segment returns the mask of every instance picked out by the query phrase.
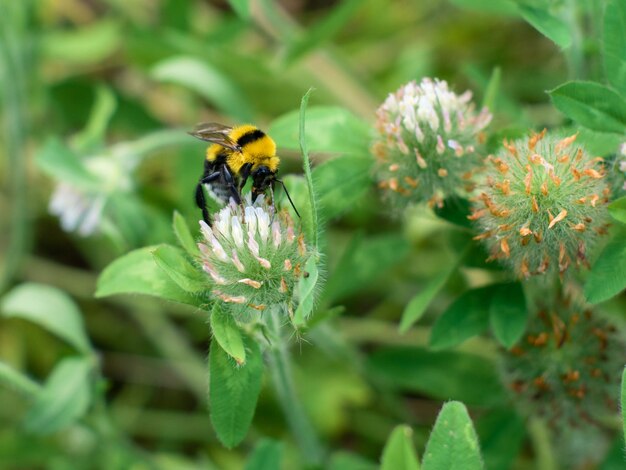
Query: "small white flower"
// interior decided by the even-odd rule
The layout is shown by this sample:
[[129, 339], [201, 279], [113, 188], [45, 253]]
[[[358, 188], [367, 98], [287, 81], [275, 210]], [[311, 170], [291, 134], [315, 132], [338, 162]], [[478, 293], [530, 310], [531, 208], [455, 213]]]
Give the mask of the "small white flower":
[[233, 239], [237, 247], [242, 247], [244, 242], [243, 235], [243, 231], [238, 217], [234, 216], [231, 219], [231, 230]]

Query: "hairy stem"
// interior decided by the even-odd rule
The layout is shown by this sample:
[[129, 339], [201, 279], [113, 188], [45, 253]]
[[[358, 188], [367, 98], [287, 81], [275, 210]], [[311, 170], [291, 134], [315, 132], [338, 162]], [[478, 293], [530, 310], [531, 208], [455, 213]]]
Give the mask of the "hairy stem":
[[323, 459], [324, 451], [320, 442], [307, 416], [296, 392], [293, 380], [288, 349], [282, 333], [282, 318], [287, 318], [282, 316], [280, 309], [273, 309], [267, 317], [269, 332], [271, 336], [271, 342], [268, 349], [268, 355], [269, 365], [278, 400], [290, 428], [307, 464], [314, 466], [320, 465]]

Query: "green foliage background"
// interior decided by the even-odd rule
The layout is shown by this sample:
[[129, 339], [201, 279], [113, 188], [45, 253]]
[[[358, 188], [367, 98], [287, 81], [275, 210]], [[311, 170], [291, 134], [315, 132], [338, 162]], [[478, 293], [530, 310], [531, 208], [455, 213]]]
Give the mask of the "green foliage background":
[[[282, 161], [281, 172], [302, 215], [303, 231], [321, 252], [320, 284], [304, 286], [312, 316], [296, 312], [298, 331], [289, 342], [295, 391], [323, 446], [324, 468], [347, 469], [423, 469], [574, 469], [558, 459], [544, 421], [520, 416], [496, 374], [500, 353], [523, 337], [528, 314], [521, 286], [494, 265], [487, 265], [461, 210], [438, 213], [416, 206], [398, 221], [380, 202], [371, 178], [370, 146], [376, 107], [401, 84], [427, 76], [445, 78], [457, 92], [473, 89], [475, 102], [488, 105], [494, 115], [487, 146], [493, 152], [504, 137], [515, 138], [545, 127], [576, 131], [592, 153], [611, 159], [626, 136], [626, 12], [620, 1], [361, 0], [325, 1], [79, 0], [0, 0], [0, 70], [2, 138], [0, 142], [0, 385], [0, 444], [0, 468], [192, 468], [245, 469], [304, 468], [304, 459], [282, 412], [258, 347], [201, 298], [202, 279], [184, 263], [199, 234], [192, 192], [201, 172], [205, 146], [184, 133], [199, 121], [258, 124], [276, 140]], [[598, 304], [618, 324], [626, 318], [625, 202], [623, 198], [613, 203], [611, 240], [597, 255], [584, 287], [587, 300]], [[59, 180], [107, 197], [100, 233], [86, 237], [64, 231], [47, 209], [51, 193]], [[581, 468], [623, 469], [621, 430], [626, 424], [615, 415], [600, 417], [611, 448], [588, 449], [594, 462], [576, 461]], [[127, 170], [120, 175], [92, 174], [84, 162], [94, 156], [121, 161]], [[241, 393], [240, 382], [215, 381], [232, 373], [233, 357], [247, 362], [240, 372], [250, 386]], [[228, 433], [217, 436], [210, 422], [234, 420]], [[311, 87], [305, 121], [301, 121], [300, 102]], [[225, 403], [207, 407], [207, 389]], [[303, 179], [303, 152], [312, 163]], [[256, 403], [250, 400], [249, 388], [261, 390]], [[131, 183], [120, 191], [115, 185], [127, 177]]]

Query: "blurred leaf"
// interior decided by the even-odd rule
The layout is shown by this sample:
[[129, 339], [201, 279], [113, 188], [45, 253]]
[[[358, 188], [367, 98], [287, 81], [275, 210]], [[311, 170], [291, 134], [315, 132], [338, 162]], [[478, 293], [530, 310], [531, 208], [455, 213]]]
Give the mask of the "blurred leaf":
[[79, 419], [87, 410], [91, 401], [90, 373], [93, 365], [90, 358], [65, 358], [55, 367], [25, 418], [24, 426], [27, 431], [38, 434], [48, 434], [57, 431]]
[[625, 441], [626, 439], [626, 369], [624, 369], [622, 373], [621, 390], [620, 401], [621, 399], [622, 422], [622, 429]]
[[244, 94], [227, 76], [210, 64], [197, 58], [184, 56], [179, 56], [166, 59], [156, 64], [151, 72], [152, 77], [157, 81], [173, 83], [187, 88], [200, 95], [219, 109], [236, 120], [244, 122], [253, 120], [254, 112]]
[[424, 470], [478, 470], [484, 468], [480, 453], [479, 443], [473, 425], [466, 408], [463, 403], [453, 401], [445, 404], [438, 416], [425, 449], [423, 463]]
[[250, 0], [227, 0], [233, 9], [241, 19], [248, 20], [250, 17]]
[[86, 126], [74, 137], [73, 142], [76, 148], [81, 152], [85, 152], [92, 151], [104, 145], [104, 139], [109, 122], [115, 111], [117, 106], [117, 102], [114, 94], [111, 89], [103, 85], [99, 85], [95, 90], [95, 101], [92, 107], [90, 116]]
[[606, 156], [614, 153], [619, 146], [624, 140], [623, 136], [619, 134], [595, 131], [590, 129], [577, 127], [577, 129], [568, 130], [564, 135], [570, 135], [577, 131], [578, 133], [577, 144], [583, 145], [589, 153], [601, 156]]
[[379, 466], [358, 455], [343, 451], [333, 453], [331, 457], [329, 466], [329, 470], [378, 470]]
[[485, 92], [482, 104], [483, 107], [487, 107], [493, 114], [496, 109], [497, 98], [501, 84], [501, 67], [494, 67], [490, 78], [487, 86]]
[[188, 226], [184, 218], [178, 211], [174, 211], [173, 218], [173, 229], [178, 241], [190, 256], [194, 257], [199, 255], [199, 250]]
[[519, 454], [525, 439], [526, 433], [524, 421], [519, 417], [515, 411], [507, 409], [489, 411], [480, 417], [476, 424], [486, 468], [490, 470], [509, 470]]
[[488, 328], [489, 322], [489, 306], [493, 292], [492, 285], [467, 291], [457, 298], [436, 321], [432, 328], [429, 345], [432, 350], [439, 350], [454, 347], [471, 337], [480, 334]]
[[197, 267], [190, 263], [183, 250], [170, 245], [160, 245], [151, 251], [156, 263], [179, 287], [188, 292], [195, 293], [206, 291], [210, 287], [208, 277]]
[[70, 29], [55, 29], [46, 33], [40, 41], [43, 57], [53, 62], [63, 61], [85, 66], [99, 64], [112, 54], [120, 47], [123, 37], [121, 25], [116, 19], [105, 19], [97, 22], [93, 22], [80, 28]]
[[346, 155], [334, 158], [317, 166], [313, 170], [313, 179], [316, 185], [320, 209], [327, 219], [331, 219], [339, 215], [357, 203], [368, 191], [373, 184], [370, 175], [372, 160], [365, 158]]
[[241, 332], [236, 323], [232, 315], [223, 311], [222, 306], [220, 302], [215, 302], [210, 317], [210, 323], [214, 339], [218, 342], [222, 349], [235, 360], [238, 365], [245, 364], [246, 358], [246, 352], [244, 346]]
[[444, 286], [450, 277], [455, 271], [467, 251], [466, 247], [454, 262], [436, 276], [415, 296], [411, 300], [407, 305], [404, 311], [400, 322], [399, 331], [402, 333], [406, 332], [413, 324], [419, 320], [435, 297]]
[[209, 395], [209, 401], [211, 421], [219, 439], [227, 448], [231, 448], [239, 444], [245, 437], [252, 422], [261, 385], [263, 370], [263, 362], [258, 343], [245, 336], [244, 341], [247, 353], [247, 359], [244, 365], [237, 365], [221, 347], [217, 341], [212, 341], [210, 346], [209, 361], [210, 370]]
[[468, 200], [461, 198], [449, 198], [444, 201], [443, 207], [434, 209], [435, 214], [440, 218], [460, 227], [468, 229], [473, 229], [472, 222], [467, 218], [470, 213], [470, 203]]
[[401, 425], [394, 428], [385, 445], [382, 456], [380, 470], [420, 470], [419, 462], [414, 447], [412, 439], [413, 435], [412, 429], [406, 425]]
[[409, 250], [409, 245], [404, 237], [394, 234], [379, 235], [366, 238], [357, 233], [352, 239], [351, 243], [346, 249], [327, 282], [323, 300], [330, 302], [336, 302], [364, 289], [370, 284], [384, 274], [389, 269], [405, 258]]
[[104, 297], [119, 294], [144, 294], [159, 297], [164, 299], [196, 306], [206, 305], [203, 299], [194, 296], [180, 288], [156, 263], [152, 252], [158, 247], [148, 246], [131, 252], [115, 260], [105, 268], [98, 280], [95, 297]]
[[305, 129], [306, 115], [306, 110], [308, 103], [309, 97], [313, 89], [309, 89], [303, 96], [301, 102], [299, 118], [299, 130], [298, 134], [299, 146], [302, 155], [304, 172], [308, 190], [312, 227], [313, 237], [310, 241], [313, 245], [314, 249], [318, 250], [319, 230], [319, 219], [317, 194], [312, 175], [307, 145], [307, 137]]
[[494, 286], [494, 293], [489, 311], [489, 317], [491, 328], [496, 338], [505, 348], [509, 349], [520, 339], [526, 328], [528, 312], [524, 293], [520, 283], [509, 283]]
[[524, 3], [518, 5], [522, 17], [538, 31], [563, 49], [571, 45], [572, 39], [570, 31], [567, 24], [561, 19], [554, 16], [545, 9], [535, 7]]
[[1, 384], [14, 390], [27, 397], [32, 397], [38, 394], [41, 390], [41, 386], [27, 376], [16, 370], [4, 362], [0, 361], [0, 384]]
[[8, 318], [21, 318], [32, 322], [43, 328], [62, 339], [66, 341], [82, 353], [87, 354], [92, 350], [86, 333], [81, 312], [73, 300], [64, 292], [51, 286], [32, 283], [26, 283], [16, 287], [3, 297], [0, 305], [3, 315]]
[[548, 92], [555, 106], [563, 113], [571, 119], [584, 126], [594, 130], [605, 132], [614, 132], [622, 134], [626, 133], [626, 101], [614, 91], [598, 83], [593, 82], [573, 81], [564, 84]]
[[57, 137], [52, 137], [47, 139], [44, 145], [38, 152], [36, 157], [36, 161], [38, 165], [44, 172], [58, 180], [66, 182], [84, 188], [89, 188], [93, 189], [100, 184], [100, 180], [87, 170], [80, 158], [67, 147]]
[[518, 12], [517, 6], [513, 1], [505, 0], [500, 0], [496, 1], [490, 0], [450, 0], [451, 3], [459, 7], [475, 11], [508, 16], [517, 16]]
[[614, 219], [622, 223], [626, 223], [626, 195], [612, 202], [608, 207], [609, 212]]
[[309, 275], [301, 277], [296, 288], [296, 293], [299, 303], [295, 313], [293, 322], [296, 327], [304, 326], [307, 318], [309, 317], [313, 310], [315, 299], [315, 292], [319, 277], [315, 256], [310, 256], [306, 262], [303, 271]]
[[291, 63], [297, 60], [314, 49], [319, 47], [324, 42], [328, 40], [342, 30], [354, 14], [354, 13], [362, 4], [362, 0], [345, 0], [340, 2], [330, 11], [326, 11], [325, 15], [317, 23], [303, 30], [303, 36], [288, 43], [285, 55], [285, 59], [287, 63]]
[[587, 301], [593, 304], [599, 303], [609, 299], [618, 294], [626, 287], [626, 239], [623, 233], [617, 235], [603, 250], [593, 265], [586, 282], [584, 292]]
[[282, 452], [282, 443], [272, 439], [264, 438], [258, 442], [252, 454], [246, 463], [245, 470], [276, 470], [281, 468]]
[[453, 399], [462, 400], [466, 403], [477, 405], [489, 405], [503, 401], [504, 394], [493, 363], [481, 357], [452, 351], [431, 352], [421, 348], [403, 347], [389, 347], [377, 350], [368, 359], [368, 370], [382, 381], [396, 389], [422, 393], [434, 398], [445, 400]]
[[603, 41], [603, 50], [604, 67], [607, 81], [626, 98], [626, 3], [622, 0], [608, 0], [606, 6], [604, 18]]
[[[310, 152], [320, 152], [341, 153], [369, 158], [369, 146], [371, 141], [369, 125], [344, 108], [324, 106], [313, 106], [307, 109], [306, 122], [306, 139]], [[268, 132], [276, 142], [279, 149], [288, 149], [299, 150], [299, 111], [292, 111], [276, 119], [270, 126]]]

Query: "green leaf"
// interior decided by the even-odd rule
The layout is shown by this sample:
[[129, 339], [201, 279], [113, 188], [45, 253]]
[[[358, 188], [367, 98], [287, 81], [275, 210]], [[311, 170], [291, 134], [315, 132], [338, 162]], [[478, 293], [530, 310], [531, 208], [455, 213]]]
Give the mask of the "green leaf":
[[244, 364], [246, 360], [246, 353], [241, 333], [233, 317], [222, 309], [221, 303], [215, 301], [210, 318], [211, 329], [213, 334], [214, 339], [218, 342], [222, 349], [235, 360], [238, 365]]
[[605, 247], [592, 267], [586, 282], [584, 290], [585, 295], [588, 301], [593, 304], [599, 303], [609, 299], [621, 292], [626, 286], [626, 239], [623, 233], [617, 235], [614, 240]]
[[607, 3], [604, 17], [603, 42], [603, 50], [604, 68], [608, 82], [626, 98], [626, 3], [622, 0], [609, 0]]
[[454, 401], [445, 404], [438, 416], [426, 446], [422, 464], [424, 470], [479, 470], [484, 468], [480, 453], [478, 439], [471, 420], [464, 404]]
[[296, 327], [303, 326], [313, 310], [315, 299], [315, 289], [319, 278], [319, 274], [315, 258], [315, 256], [311, 256], [305, 263], [304, 270], [309, 275], [300, 279], [296, 288], [296, 292], [299, 303], [295, 313], [293, 322]]
[[266, 438], [264, 438], [258, 442], [252, 454], [246, 463], [245, 470], [276, 470], [281, 468], [282, 452], [282, 448], [283, 446], [281, 442]]
[[36, 161], [39, 167], [50, 176], [58, 180], [73, 184], [80, 187], [93, 189], [101, 184], [98, 178], [88, 171], [82, 160], [58, 139], [58, 138], [49, 138], [44, 145], [38, 152], [36, 156]]
[[384, 447], [381, 462], [380, 470], [419, 470], [419, 464], [412, 440], [413, 436], [413, 431], [408, 425], [400, 425], [393, 430]]
[[626, 133], [626, 102], [619, 94], [603, 85], [594, 82], [572, 81], [559, 86], [549, 92], [554, 105], [567, 116], [578, 123], [590, 129], [605, 132]]
[[368, 370], [383, 383], [396, 390], [425, 394], [431, 397], [444, 400], [455, 399], [477, 405], [490, 405], [504, 401], [505, 395], [493, 362], [478, 356], [451, 351], [432, 352], [421, 348], [403, 347], [387, 347], [376, 350], [369, 358], [367, 364]]
[[[369, 146], [371, 141], [369, 125], [344, 108], [324, 106], [313, 106], [307, 109], [306, 124], [306, 139], [310, 146], [309, 151], [317, 152], [339, 153], [360, 156], [369, 158]], [[276, 142], [280, 149], [288, 149], [299, 150], [299, 128], [300, 116], [298, 111], [292, 111], [276, 119], [270, 126], [268, 132]]]
[[502, 284], [494, 287], [494, 293], [489, 311], [489, 316], [491, 328], [497, 340], [506, 348], [511, 348], [520, 339], [526, 328], [528, 313], [524, 293], [520, 283], [510, 283], [508, 284]]
[[609, 213], [614, 219], [622, 223], [626, 223], [626, 196], [613, 201], [608, 207]]
[[492, 286], [469, 290], [456, 299], [436, 321], [432, 328], [429, 345], [432, 350], [439, 350], [454, 347], [467, 339], [479, 334], [486, 330], [489, 324], [489, 304], [493, 292]]
[[347, 248], [327, 281], [324, 296], [324, 302], [335, 302], [354, 294], [366, 288], [373, 282], [381, 277], [388, 270], [406, 257], [409, 251], [409, 245], [404, 237], [394, 234], [381, 235], [365, 238], [358, 232], [353, 238], [351, 243]]
[[152, 246], [135, 250], [117, 259], [105, 268], [98, 280], [95, 297], [104, 297], [119, 294], [144, 294], [159, 297], [164, 299], [196, 306], [206, 305], [202, 298], [198, 298], [185, 291], [176, 284], [156, 263], [152, 252], [159, 247]]
[[0, 383], [27, 397], [31, 398], [37, 395], [41, 390], [41, 386], [36, 382], [20, 372], [16, 370], [4, 362], [0, 361]]
[[92, 369], [92, 361], [87, 358], [66, 358], [57, 365], [47, 380], [43, 388], [25, 417], [24, 426], [27, 431], [38, 434], [47, 434], [52, 433], [65, 427], [82, 417], [87, 410], [91, 402], [91, 396], [90, 373]]
[[211, 342], [209, 357], [210, 370], [209, 393], [209, 401], [211, 421], [219, 439], [226, 448], [231, 448], [239, 444], [245, 437], [252, 422], [261, 385], [263, 370], [263, 362], [258, 343], [245, 336], [244, 341], [247, 352], [247, 359], [244, 365], [238, 366], [216, 341]]
[[517, 5], [513, 2], [509, 0], [500, 0], [496, 1], [492, 0], [450, 0], [450, 2], [458, 7], [474, 11], [507, 16], [517, 16], [518, 12]]
[[210, 64], [197, 58], [185, 56], [168, 57], [168, 58], [156, 64], [151, 72], [152, 77], [158, 81], [172, 83], [188, 88], [201, 96], [214, 105], [221, 111], [232, 116], [239, 121], [253, 121], [254, 112], [244, 94], [225, 74]]
[[486, 88], [484, 96], [482, 106], [488, 108], [493, 114], [496, 109], [497, 98], [501, 84], [501, 75], [502, 75], [500, 67], [494, 67], [490, 78]]
[[83, 65], [100, 64], [118, 49], [122, 42], [121, 24], [117, 20], [105, 19], [97, 22], [91, 22], [87, 25], [79, 28], [50, 28], [39, 41], [42, 47], [42, 54], [44, 58], [56, 63], [60, 61]]
[[318, 196], [320, 209], [327, 219], [331, 219], [339, 215], [356, 204], [370, 190], [372, 181], [370, 176], [372, 161], [363, 157], [343, 155], [327, 161], [314, 168], [312, 174]]
[[569, 47], [572, 41], [572, 37], [567, 24], [562, 20], [550, 14], [547, 10], [520, 3], [518, 7], [523, 18], [538, 31], [563, 49]]
[[247, 21], [250, 17], [250, 7], [249, 0], [228, 0], [230, 5], [239, 17]]
[[402, 333], [406, 332], [412, 325], [420, 319], [425, 312], [427, 308], [455, 271], [467, 251], [466, 247], [454, 262], [441, 272], [427, 284], [425, 288], [416, 295], [407, 305], [402, 315], [399, 330]]
[[622, 431], [624, 434], [624, 440], [626, 440], [626, 368], [622, 373], [622, 392], [620, 396], [622, 413]]
[[91, 151], [103, 146], [106, 132], [109, 122], [117, 107], [117, 103], [115, 95], [109, 87], [101, 85], [95, 89], [95, 101], [90, 114], [87, 124], [83, 130], [73, 138], [73, 145], [82, 152], [86, 152]]
[[190, 263], [183, 250], [173, 246], [163, 244], [153, 249], [152, 253], [157, 264], [180, 288], [190, 293], [194, 293], [206, 291], [210, 285], [208, 278], [199, 268]]
[[188, 254], [194, 257], [199, 255], [199, 251], [197, 247], [196, 243], [186, 222], [182, 215], [178, 211], [174, 211], [173, 220], [173, 230], [181, 246], [186, 250]]
[[21, 318], [32, 322], [45, 329], [51, 333], [66, 341], [82, 353], [86, 354], [90, 352], [91, 348], [85, 329], [81, 312], [73, 300], [64, 292], [56, 288], [42, 284], [26, 283], [16, 287], [3, 297], [0, 306], [4, 317], [11, 318]]
[[339, 3], [330, 11], [325, 14], [321, 20], [311, 27], [305, 29], [302, 37], [297, 40], [288, 43], [285, 60], [290, 63], [298, 59], [331, 38], [342, 30], [358, 8], [364, 3], [360, 0], [346, 0]]
[[318, 240], [319, 236], [318, 232], [319, 228], [319, 222], [316, 191], [312, 177], [311, 166], [307, 146], [307, 137], [305, 131], [305, 121], [306, 109], [310, 94], [314, 89], [309, 89], [302, 98], [300, 110], [299, 129], [299, 145], [303, 160], [303, 167], [307, 184], [309, 196], [310, 210], [312, 217], [312, 223], [313, 239], [310, 240], [316, 250], [318, 247]]

